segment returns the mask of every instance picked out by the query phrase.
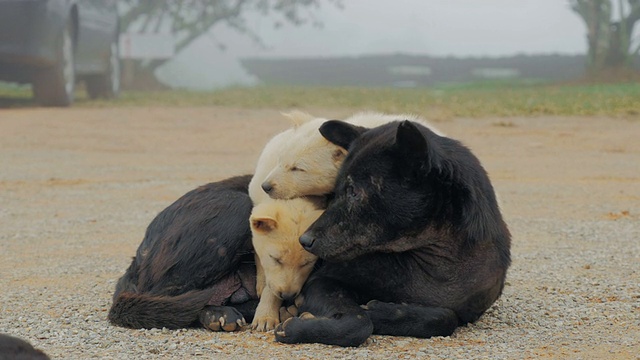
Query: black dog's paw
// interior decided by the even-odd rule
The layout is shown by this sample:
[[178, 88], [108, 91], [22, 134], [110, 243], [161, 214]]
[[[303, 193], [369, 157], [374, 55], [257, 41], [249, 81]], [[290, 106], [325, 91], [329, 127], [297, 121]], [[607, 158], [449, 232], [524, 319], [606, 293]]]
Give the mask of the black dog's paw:
[[300, 342], [297, 335], [300, 334], [300, 330], [307, 325], [311, 321], [315, 320], [315, 316], [310, 313], [306, 312], [301, 314], [297, 317], [293, 317], [289, 318], [280, 324], [276, 327], [275, 332], [276, 341], [284, 343], [291, 343], [291, 344]]
[[361, 305], [361, 306], [365, 311], [369, 311], [373, 312], [378, 311], [387, 311], [393, 308], [396, 308], [397, 306], [396, 304], [383, 302], [376, 300], [371, 300], [365, 305]]
[[247, 324], [244, 318], [235, 308], [226, 306], [206, 306], [200, 314], [199, 321], [204, 327], [213, 331], [218, 331], [222, 330], [227, 331], [234, 331], [239, 330]]
[[401, 318], [406, 316], [407, 314], [405, 310], [407, 305], [403, 304], [399, 304], [382, 302], [377, 300], [371, 300], [365, 305], [361, 306], [365, 311], [370, 318], [374, 321], [383, 319], [392, 320]]
[[361, 308], [366, 309], [364, 310], [371, 309], [387, 309], [399, 307], [408, 306], [408, 304], [403, 302], [402, 303], [386, 302], [382, 302], [378, 300], [371, 300], [365, 305], [361, 305]]
[[278, 325], [275, 329], [275, 337], [276, 341], [284, 343], [296, 343], [292, 335], [295, 331], [294, 329], [296, 326], [296, 322], [301, 321], [296, 317], [291, 317]]
[[371, 300], [365, 305], [360, 305], [360, 307], [366, 311], [369, 311], [370, 309], [371, 308], [369, 307], [374, 308], [380, 303], [378, 300]]

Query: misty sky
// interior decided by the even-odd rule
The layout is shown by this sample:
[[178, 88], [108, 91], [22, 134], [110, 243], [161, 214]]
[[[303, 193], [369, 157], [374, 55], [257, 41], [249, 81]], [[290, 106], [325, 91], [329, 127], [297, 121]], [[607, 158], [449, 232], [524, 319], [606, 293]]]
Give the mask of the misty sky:
[[[570, 10], [568, 0], [344, 0], [344, 10], [326, 4], [315, 15], [325, 25], [320, 29], [309, 26], [297, 27], [286, 25], [277, 30], [273, 28], [274, 19], [266, 19], [259, 16], [250, 16], [249, 24], [262, 38], [268, 49], [262, 49], [246, 38], [222, 26], [215, 27], [183, 53], [160, 70], [160, 77], [173, 85], [185, 87], [208, 88], [247, 83], [252, 81], [236, 60], [240, 57], [297, 57], [400, 53], [466, 56], [494, 56], [519, 54], [562, 53], [574, 54], [586, 52], [585, 28], [581, 19]], [[226, 51], [219, 50], [218, 44], [226, 45]]]

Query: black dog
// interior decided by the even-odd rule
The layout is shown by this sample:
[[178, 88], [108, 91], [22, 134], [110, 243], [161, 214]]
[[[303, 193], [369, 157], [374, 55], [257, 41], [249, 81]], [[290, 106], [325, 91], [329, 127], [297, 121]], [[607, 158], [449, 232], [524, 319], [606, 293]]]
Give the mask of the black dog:
[[133, 328], [183, 328], [200, 324], [210, 329], [232, 331], [252, 320], [257, 304], [257, 297], [255, 293], [255, 265], [249, 224], [252, 202], [248, 195], [248, 186], [251, 176], [247, 175], [205, 185], [189, 192], [158, 214], [148, 227], [144, 238], [130, 266], [117, 284], [108, 318], [115, 325]]
[[322, 265], [311, 277], [302, 292], [301, 316], [287, 320], [276, 329], [276, 341], [288, 343], [304, 343], [313, 342], [346, 346], [359, 346], [373, 333], [414, 337], [449, 336], [458, 326], [477, 320], [501, 294], [510, 260], [510, 234], [501, 216], [489, 178], [476, 157], [457, 141], [437, 135], [425, 127], [408, 121], [391, 123], [369, 130], [338, 121], [327, 121], [319, 130], [325, 138], [349, 151], [337, 178], [334, 197], [325, 212], [299, 240], [304, 247], [324, 260]]

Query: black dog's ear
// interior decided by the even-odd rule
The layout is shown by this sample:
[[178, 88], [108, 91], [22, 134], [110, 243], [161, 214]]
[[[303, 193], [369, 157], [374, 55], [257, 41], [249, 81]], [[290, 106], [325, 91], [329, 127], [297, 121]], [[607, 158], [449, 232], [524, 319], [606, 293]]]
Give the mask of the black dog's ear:
[[418, 128], [412, 122], [405, 120], [399, 124], [397, 131], [394, 145], [400, 162], [404, 164], [403, 169], [408, 177], [419, 177], [418, 174], [426, 175], [429, 171], [430, 167], [430, 162], [429, 149], [426, 138]]
[[402, 153], [400, 154], [408, 158], [425, 158], [428, 154], [428, 149], [427, 142], [424, 136], [414, 124], [407, 120], [405, 120], [399, 124], [396, 134], [396, 140], [395, 142], [396, 148]]
[[330, 120], [325, 122], [320, 126], [319, 130], [322, 136], [332, 143], [346, 149], [348, 149], [350, 145], [358, 136], [369, 129], [357, 126], [338, 120]]

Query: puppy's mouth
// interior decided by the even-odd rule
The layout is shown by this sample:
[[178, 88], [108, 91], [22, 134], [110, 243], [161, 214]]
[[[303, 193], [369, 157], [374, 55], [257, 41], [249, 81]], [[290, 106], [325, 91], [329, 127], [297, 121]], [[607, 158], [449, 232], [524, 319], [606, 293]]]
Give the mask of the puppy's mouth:
[[286, 292], [274, 291], [273, 293], [278, 299], [283, 301], [283, 303], [291, 305], [293, 303], [300, 293], [300, 288], [299, 290]]
[[276, 188], [272, 192], [268, 193], [269, 197], [273, 199], [282, 200], [290, 200], [295, 198], [300, 197], [300, 195], [293, 192], [288, 191], [280, 190]]

